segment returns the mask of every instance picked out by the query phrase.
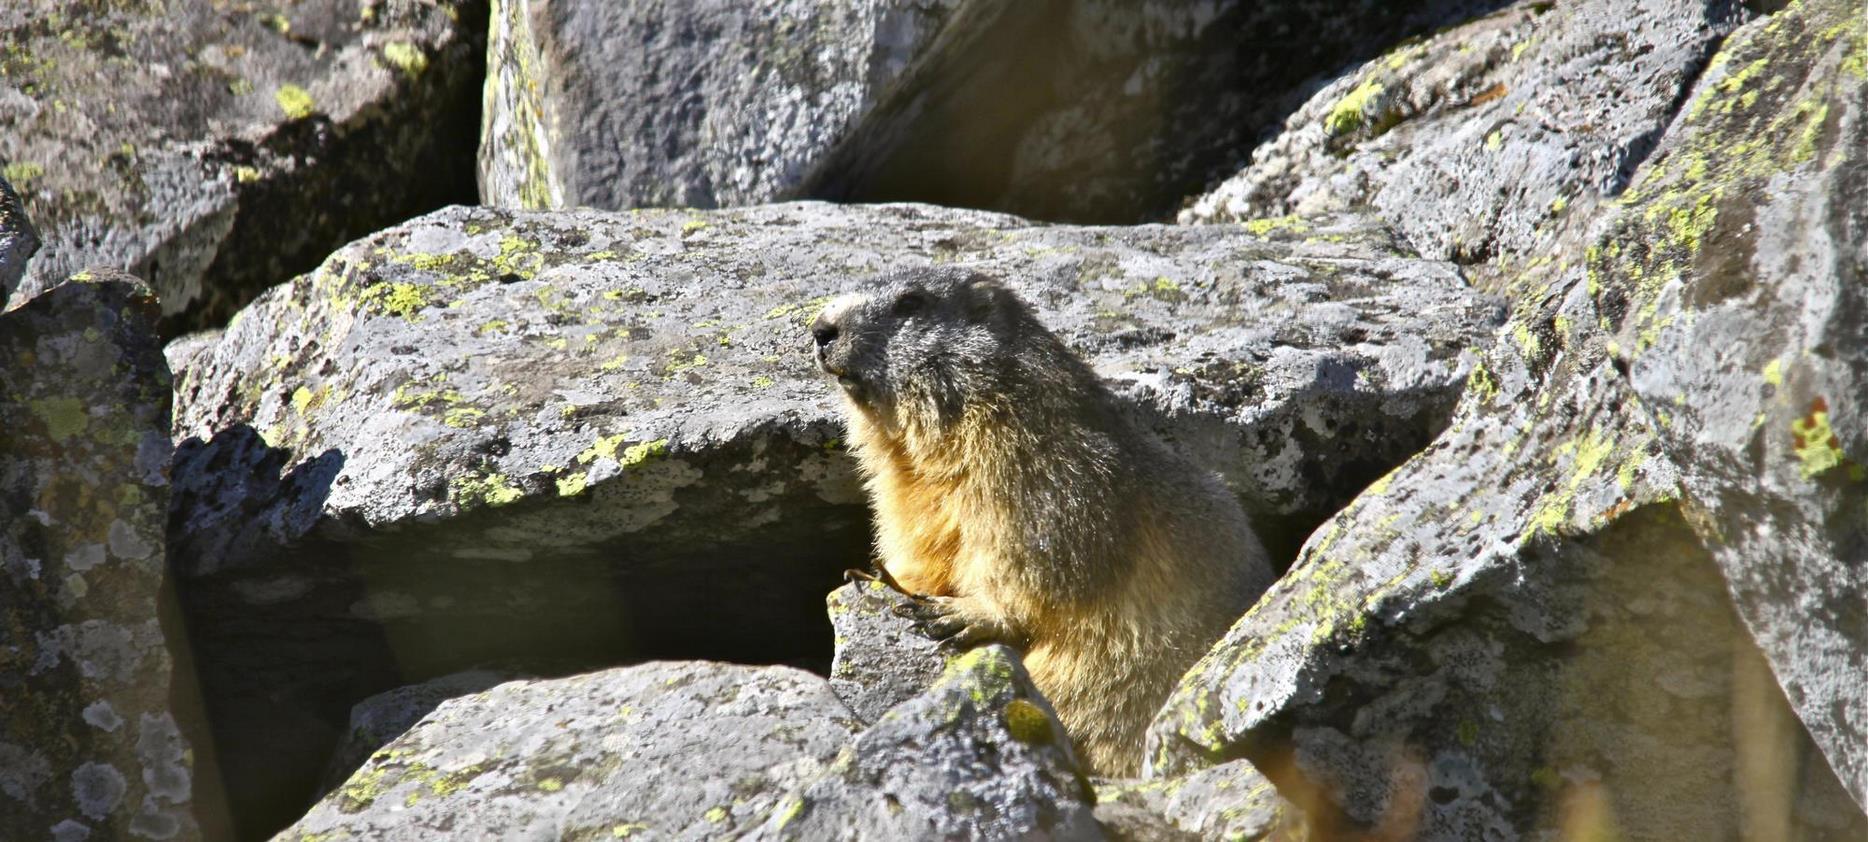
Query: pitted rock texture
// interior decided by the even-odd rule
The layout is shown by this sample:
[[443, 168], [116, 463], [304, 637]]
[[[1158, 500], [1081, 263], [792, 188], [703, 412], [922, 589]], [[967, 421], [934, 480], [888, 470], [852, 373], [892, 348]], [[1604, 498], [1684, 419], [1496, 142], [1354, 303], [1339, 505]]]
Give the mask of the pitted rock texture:
[[1721, 569], [1745, 620], [1795, 709], [1859, 805], [1868, 806], [1868, 684], [1844, 677], [1868, 645], [1868, 404], [1868, 212], [1868, 18], [1858, 2], [1804, 2], [1746, 28], [1727, 43], [1650, 166], [1624, 197], [1626, 208], [1599, 238], [1586, 263], [1612, 360], [1626, 368], [1632, 392], [1656, 420], [1659, 445], [1681, 466], [1683, 510]]
[[479, 79], [484, 4], [469, 0], [443, 2], [322, 0], [266, 5], [193, 2], [21, 0], [0, 7], [0, 162], [37, 223], [45, 244], [17, 291], [6, 285], [16, 304], [85, 267], [102, 264], [145, 277], [161, 297], [165, 333], [223, 320], [259, 291], [310, 268], [340, 244], [381, 226], [472, 195], [473, 103]]
[[171, 660], [157, 612], [164, 579], [164, 529], [168, 487], [170, 380], [155, 331], [157, 307], [149, 288], [132, 277], [101, 270], [82, 274], [0, 316], [0, 546], [0, 731], [0, 839], [199, 839], [191, 809], [191, 753], [170, 708]]
[[324, 775], [323, 790], [335, 790], [382, 747], [408, 731], [443, 702], [455, 697], [484, 692], [501, 683], [524, 678], [514, 673], [492, 670], [470, 670], [375, 694], [352, 707], [347, 731], [332, 756]]
[[1096, 816], [1106, 829], [1129, 831], [1116, 834], [1125, 839], [1238, 840], [1242, 842], [1294, 842], [1311, 838], [1298, 807], [1282, 798], [1271, 783], [1246, 760], [1237, 760], [1171, 779], [1143, 780], [1110, 780], [1098, 782]]
[[1859, 650], [1864, 583], [1852, 562], [1864, 544], [1861, 399], [1863, 336], [1862, 112], [1868, 100], [1868, 21], [1852, 3], [1803, 2], [1742, 28], [1727, 41], [1668, 135], [1582, 253], [1560, 252], [1524, 278], [1512, 318], [1475, 370], [1450, 428], [1424, 452], [1376, 483], [1308, 542], [1297, 564], [1189, 675], [1150, 732], [1151, 775], [1182, 774], [1243, 753], [1329, 830], [1516, 839], [1556, 830], [1638, 837], [1854, 838], [1865, 832], [1858, 715], [1864, 692], [1838, 665]]
[[24, 275], [28, 262], [38, 249], [40, 243], [38, 235], [23, 207], [15, 189], [4, 177], [0, 177], [0, 303], [19, 285]]
[[823, 666], [829, 628], [817, 606], [843, 569], [864, 564], [870, 539], [863, 494], [843, 451], [832, 386], [815, 371], [805, 325], [828, 297], [886, 269], [951, 261], [1000, 275], [1103, 372], [1164, 439], [1221, 472], [1248, 502], [1275, 553], [1437, 431], [1499, 309], [1468, 290], [1450, 265], [1404, 258], [1381, 232], [1349, 219], [1254, 233], [1238, 227], [1045, 227], [1002, 215], [916, 206], [847, 207], [802, 203], [713, 212], [530, 213], [450, 208], [359, 242], [245, 310], [210, 348], [181, 351], [172, 560], [182, 577], [204, 683], [224, 704], [216, 720], [235, 804], [312, 786], [355, 701], [376, 692], [494, 661], [546, 675], [646, 657], [717, 657]]
[[834, 691], [864, 722], [873, 723], [891, 708], [925, 691], [942, 675], [950, 660], [933, 640], [910, 629], [912, 621], [893, 614], [895, 607], [911, 604], [909, 597], [876, 581], [850, 583], [830, 593], [826, 604], [836, 640], [829, 678]]
[[[759, 505], [752, 517], [679, 540], [711, 546], [779, 520], [771, 506], [787, 499], [851, 505], [861, 500], [836, 445], [832, 390], [813, 367], [804, 326], [825, 300], [886, 268], [954, 262], [1003, 277], [1174, 441], [1217, 470], [1269, 517], [1328, 511], [1339, 495], [1374, 477], [1432, 430], [1502, 310], [1468, 290], [1450, 265], [1402, 257], [1381, 233], [1354, 220], [1262, 230], [1160, 226], [1089, 228], [1036, 226], [1008, 216], [916, 206], [846, 207], [801, 202], [730, 211], [530, 214], [452, 208], [358, 242], [247, 310], [210, 349], [189, 352], [175, 434], [205, 439], [246, 425], [303, 472], [323, 458], [341, 463], [320, 509], [289, 509], [306, 523], [266, 520], [277, 543], [300, 539], [314, 523], [323, 534], [347, 536], [503, 508], [502, 531], [451, 539], [467, 556], [522, 561], [554, 546], [576, 547], [634, 532], [638, 541], [691, 526], [677, 491], [712, 483], [711, 448], [755, 443], [763, 459], [733, 467], [739, 503]], [[192, 522], [217, 515], [213, 474], [193, 474], [180, 512], [183, 540], [224, 541], [227, 535]], [[217, 545], [182, 558], [191, 577], [244, 569], [261, 560]], [[594, 504], [611, 517], [555, 517], [571, 504]]]
[[518, 208], [678, 206], [706, 208], [757, 203], [797, 196], [799, 187], [894, 88], [909, 78], [923, 57], [995, 16], [1007, 0], [882, 0], [829, 4], [799, 0], [748, 5], [711, 2], [581, 3], [570, 0], [498, 0], [492, 17], [479, 170], [481, 194], [487, 204]]
[[836, 758], [827, 771], [781, 801], [769, 817], [747, 839], [864, 840], [1022, 839], [1093, 840], [1105, 838], [1091, 814], [1093, 795], [1074, 758], [1061, 724], [1030, 682], [1015, 650], [992, 644], [960, 655], [932, 689], [890, 710]]
[[1424, 256], [1471, 262], [1506, 257], [1516, 264], [1536, 258], [1556, 236], [1593, 218], [1596, 209], [1621, 191], [1671, 120], [1713, 51], [1747, 13], [1738, 0], [1667, 0], [1637, 3], [1602, 0], [1557, 3], [1523, 0], [1493, 14], [1403, 45], [1326, 85], [1288, 119], [1282, 134], [1254, 150], [1250, 165], [1179, 214], [1182, 222], [1236, 221], [1364, 210], [1390, 223]]
[[363, 840], [439, 838], [466, 832], [478, 838], [604, 840], [632, 837], [679, 839], [733, 838], [760, 824], [791, 790], [826, 770], [858, 726], [821, 678], [794, 669], [695, 662], [653, 663], [547, 681], [519, 681], [445, 702], [413, 729], [380, 752], [277, 839]]

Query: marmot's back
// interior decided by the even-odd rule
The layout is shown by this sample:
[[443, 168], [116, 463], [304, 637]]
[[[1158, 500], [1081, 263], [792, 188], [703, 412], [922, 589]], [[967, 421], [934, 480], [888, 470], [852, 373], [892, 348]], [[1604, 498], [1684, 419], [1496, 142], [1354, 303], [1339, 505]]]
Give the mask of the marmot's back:
[[1025, 647], [1027, 666], [1094, 770], [1104, 774], [1133, 774], [1139, 766], [1143, 731], [1179, 678], [1271, 583], [1270, 563], [1235, 499], [1212, 475], [1195, 467], [1131, 422], [1102, 382], [1006, 288], [959, 268], [908, 271], [883, 279], [872, 292], [833, 301], [813, 326], [821, 365], [843, 385], [850, 433], [876, 509], [878, 547], [886, 569], [909, 591], [928, 596], [926, 626], [962, 646], [995, 639]]

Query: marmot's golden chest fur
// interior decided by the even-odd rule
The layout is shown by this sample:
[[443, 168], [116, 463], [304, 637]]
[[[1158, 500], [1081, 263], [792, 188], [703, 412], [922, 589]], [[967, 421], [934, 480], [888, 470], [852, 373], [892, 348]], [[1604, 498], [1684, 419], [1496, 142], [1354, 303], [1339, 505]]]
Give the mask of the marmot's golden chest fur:
[[927, 598], [924, 627], [960, 647], [997, 639], [1024, 648], [1026, 665], [1094, 772], [1133, 775], [1140, 765], [1144, 730], [1179, 678], [1269, 585], [1272, 575], [1264, 551], [1236, 501], [1214, 476], [1191, 465], [1132, 422], [1094, 373], [1005, 288], [980, 275], [952, 268], [907, 271], [885, 278], [870, 292], [832, 301], [813, 326], [821, 367], [838, 378], [846, 398], [849, 435], [874, 503], [881, 563], [904, 589]]

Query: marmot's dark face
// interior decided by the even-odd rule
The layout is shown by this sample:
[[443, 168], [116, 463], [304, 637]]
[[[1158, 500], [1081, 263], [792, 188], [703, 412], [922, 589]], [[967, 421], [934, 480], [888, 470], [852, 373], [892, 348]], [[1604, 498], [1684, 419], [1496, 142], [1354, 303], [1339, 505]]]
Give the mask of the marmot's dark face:
[[834, 376], [854, 403], [873, 410], [925, 409], [947, 418], [958, 412], [973, 380], [988, 374], [994, 361], [1006, 359], [1022, 307], [1011, 293], [984, 275], [956, 269], [921, 269], [883, 276], [870, 291], [842, 296], [828, 304], [811, 328], [821, 369]]

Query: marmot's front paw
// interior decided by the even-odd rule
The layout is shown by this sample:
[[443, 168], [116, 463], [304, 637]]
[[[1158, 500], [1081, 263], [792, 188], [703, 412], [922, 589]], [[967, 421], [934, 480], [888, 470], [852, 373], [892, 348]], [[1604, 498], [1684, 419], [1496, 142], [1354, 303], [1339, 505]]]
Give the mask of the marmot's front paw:
[[894, 613], [915, 620], [914, 630], [940, 643], [943, 648], [959, 650], [994, 642], [1020, 646], [1024, 644], [999, 619], [983, 609], [976, 600], [964, 597], [920, 596], [909, 603], [896, 606]]

